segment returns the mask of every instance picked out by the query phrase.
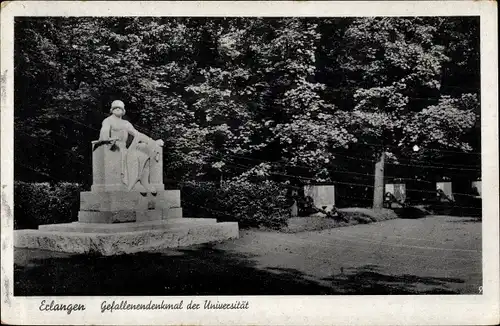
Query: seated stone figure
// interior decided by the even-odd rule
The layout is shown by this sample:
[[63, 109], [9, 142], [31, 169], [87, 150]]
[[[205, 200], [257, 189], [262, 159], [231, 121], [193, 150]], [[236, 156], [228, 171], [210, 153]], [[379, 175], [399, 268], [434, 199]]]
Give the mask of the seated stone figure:
[[[127, 187], [130, 192], [138, 182], [149, 192], [155, 195], [157, 191], [150, 184], [150, 164], [153, 159], [158, 161], [159, 157], [158, 147], [164, 145], [162, 140], [155, 140], [136, 130], [129, 121], [121, 119], [125, 113], [125, 104], [121, 101], [117, 100], [112, 102], [110, 111], [111, 115], [103, 120], [100, 132], [99, 141], [95, 145], [94, 150], [99, 146], [104, 145], [109, 146], [109, 150], [119, 150], [121, 155], [121, 175], [122, 181]], [[133, 136], [133, 141], [127, 149], [126, 143], [129, 135]]]

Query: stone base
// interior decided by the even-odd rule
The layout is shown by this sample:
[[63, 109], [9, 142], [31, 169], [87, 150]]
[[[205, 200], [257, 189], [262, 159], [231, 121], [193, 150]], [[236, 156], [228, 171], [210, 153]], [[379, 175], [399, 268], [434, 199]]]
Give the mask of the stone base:
[[106, 256], [158, 250], [211, 242], [218, 242], [239, 237], [238, 222], [227, 222], [217, 223], [215, 219], [195, 219], [183, 218], [176, 219], [135, 223], [106, 224], [100, 223], [81, 223], [77, 222], [64, 224], [43, 225], [37, 230], [14, 230], [14, 247], [19, 248], [25, 248], [84, 254], [96, 254]]
[[182, 218], [182, 208], [178, 207], [179, 208], [159, 209], [149, 210], [127, 211], [80, 211], [78, 214], [78, 221], [84, 223], [101, 223], [105, 224], [110, 223], [136, 222], [140, 222], [158, 220], [173, 218]]
[[[95, 184], [91, 185], [91, 192], [105, 192], [124, 191], [129, 191], [126, 185], [122, 184], [123, 183], [119, 183], [117, 184], [113, 184], [109, 185], [105, 184]], [[155, 191], [161, 191], [165, 190], [165, 188], [163, 184], [153, 183], [154, 184], [149, 184], [157, 190]], [[133, 189], [133, 191], [141, 191], [145, 192], [146, 190], [145, 188], [138, 183]]]
[[97, 192], [80, 192], [80, 211], [112, 211], [135, 210], [158, 209], [173, 207], [181, 207], [180, 190], [164, 190], [158, 192], [155, 196], [148, 194], [143, 195], [139, 192], [135, 191], [119, 191]]
[[109, 223], [140, 222], [176, 218], [182, 217], [182, 210], [180, 200], [180, 190], [164, 190], [156, 193], [156, 195], [146, 193], [142, 194], [136, 191], [80, 192], [80, 210], [78, 216], [78, 221], [86, 223]]

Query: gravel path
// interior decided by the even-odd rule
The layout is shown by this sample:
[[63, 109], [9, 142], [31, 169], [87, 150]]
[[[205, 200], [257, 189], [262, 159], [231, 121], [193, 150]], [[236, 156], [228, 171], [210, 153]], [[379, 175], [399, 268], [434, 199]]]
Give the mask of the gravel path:
[[366, 282], [368, 287], [371, 282], [413, 291], [457, 291], [463, 293], [476, 293], [481, 283], [481, 223], [475, 222], [468, 218], [441, 216], [433, 216], [420, 219], [397, 219], [372, 224], [293, 234], [247, 231], [238, 241], [220, 244], [215, 248], [230, 251], [251, 254], [258, 267], [278, 272], [294, 269], [304, 274], [307, 279], [316, 280], [327, 287], [332, 279], [355, 279]]

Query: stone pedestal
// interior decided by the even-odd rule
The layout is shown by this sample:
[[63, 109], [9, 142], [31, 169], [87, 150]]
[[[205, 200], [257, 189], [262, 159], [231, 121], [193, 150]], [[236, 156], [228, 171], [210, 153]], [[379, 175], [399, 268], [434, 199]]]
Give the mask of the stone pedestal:
[[403, 183], [395, 183], [389, 184], [389, 183], [385, 185], [385, 193], [391, 193], [400, 203], [404, 203], [406, 200], [406, 185]]
[[[436, 190], [442, 190], [447, 197], [451, 200], [455, 200], [454, 199], [452, 188], [452, 182], [446, 181], [442, 181], [444, 182], [436, 182]], [[441, 198], [441, 201], [447, 201], [445, 198]]]
[[320, 208], [324, 208], [328, 211], [332, 209], [335, 205], [335, 187], [332, 185], [305, 185], [304, 188], [304, 196], [308, 198], [308, 196], [312, 198], [316, 207]]
[[290, 210], [290, 216], [293, 217], [297, 217], [298, 215], [298, 206], [296, 201], [294, 200]]
[[111, 255], [153, 250], [238, 238], [238, 224], [234, 222], [217, 223], [216, 219], [196, 219], [183, 218], [179, 190], [165, 190], [163, 183], [162, 162], [162, 152], [160, 147], [160, 156], [158, 162], [152, 159], [150, 171], [150, 184], [157, 190], [153, 193], [148, 193], [139, 183], [129, 192], [121, 177], [121, 154], [118, 150], [114, 151], [105, 145], [93, 150], [93, 182], [90, 191], [80, 192], [80, 209], [77, 222], [66, 224], [40, 225], [38, 230], [15, 230], [15, 247], [38, 249], [76, 253], [95, 253], [103, 255]]
[[156, 190], [155, 194], [148, 193], [144, 187], [138, 182], [130, 192], [122, 181], [121, 172], [121, 154], [119, 150], [113, 150], [108, 146], [104, 145], [94, 149], [96, 142], [92, 142], [93, 170], [93, 182], [90, 192], [81, 192], [80, 197], [80, 211], [78, 215], [78, 221], [84, 223], [109, 223], [140, 222], [182, 217], [182, 210], [180, 202], [180, 190], [164, 190], [162, 171], [162, 148], [159, 147], [159, 160], [150, 159], [150, 183]]
[[482, 195], [482, 181], [473, 181], [471, 185], [472, 189], [475, 190], [473, 189], [477, 190], [478, 197], [481, 197]]
[[164, 190], [160, 191], [155, 195], [133, 191], [122, 191], [80, 192], [80, 211], [78, 215], [78, 221], [85, 223], [105, 223], [136, 222], [151, 220], [158, 220], [182, 217], [182, 209], [180, 203], [180, 190]]

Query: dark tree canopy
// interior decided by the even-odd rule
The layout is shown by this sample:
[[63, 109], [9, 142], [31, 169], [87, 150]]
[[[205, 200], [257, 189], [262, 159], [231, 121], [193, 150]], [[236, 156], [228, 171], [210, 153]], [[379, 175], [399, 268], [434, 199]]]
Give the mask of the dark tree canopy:
[[[412, 178], [414, 173], [431, 178], [458, 175], [468, 178], [478, 178], [478, 168], [463, 169], [421, 168], [425, 166], [448, 166], [458, 163], [472, 168], [480, 165], [480, 145], [479, 19], [471, 17], [320, 19], [299, 18], [15, 18], [15, 178], [30, 181], [54, 179], [90, 183], [91, 166], [90, 141], [97, 138], [102, 119], [108, 114], [111, 101], [121, 98], [126, 104], [127, 118], [142, 131], [165, 141], [165, 179], [174, 182], [193, 180], [218, 180], [222, 173], [225, 178], [258, 176], [285, 182], [336, 182], [367, 183], [373, 170], [373, 162], [382, 150], [388, 152], [390, 175]], [[411, 149], [415, 144], [421, 149], [416, 152]]]

